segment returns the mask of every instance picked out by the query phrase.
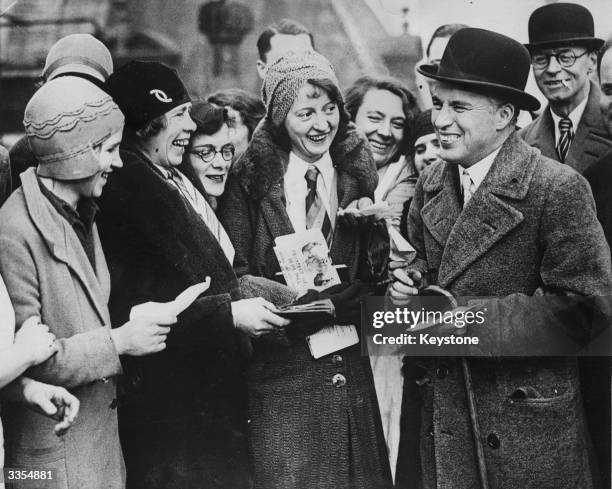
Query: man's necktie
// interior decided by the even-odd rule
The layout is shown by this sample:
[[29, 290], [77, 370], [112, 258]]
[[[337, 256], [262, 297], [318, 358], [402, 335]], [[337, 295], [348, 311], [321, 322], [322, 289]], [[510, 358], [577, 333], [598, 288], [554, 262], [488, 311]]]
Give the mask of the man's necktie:
[[320, 228], [324, 236], [329, 247], [331, 247], [333, 232], [330, 219], [321, 197], [317, 191], [317, 182], [319, 174], [318, 168], [310, 164], [305, 176], [307, 184], [306, 207], [306, 229], [316, 228]]
[[559, 122], [559, 130], [560, 134], [558, 143], [557, 148], [558, 155], [561, 162], [564, 162], [568, 152], [573, 137], [572, 124], [571, 119], [567, 118], [562, 118]]
[[464, 169], [461, 176], [461, 182], [463, 197], [463, 207], [465, 207], [473, 195], [475, 191], [475, 185], [468, 171]]

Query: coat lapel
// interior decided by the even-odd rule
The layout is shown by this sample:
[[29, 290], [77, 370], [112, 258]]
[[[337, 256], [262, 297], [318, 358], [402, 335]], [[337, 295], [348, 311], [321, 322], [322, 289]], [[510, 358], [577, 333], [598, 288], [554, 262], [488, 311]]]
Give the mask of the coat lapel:
[[101, 320], [105, 324], [110, 324], [107, 306], [109, 288], [109, 277], [97, 232], [94, 225], [94, 237], [96, 244], [96, 273], [93, 269], [77, 236], [67, 221], [51, 209], [51, 204], [47, 202], [40, 190], [38, 181], [35, 174], [35, 169], [31, 168], [21, 176], [25, 199], [29, 214], [34, 224], [47, 244], [49, 250], [56, 259], [68, 266], [81, 283], [85, 291]]
[[[527, 145], [518, 139], [518, 135], [514, 135], [504, 143], [484, 180], [470, 201], [458, 216], [447, 236], [438, 273], [438, 282], [440, 286], [447, 287], [473, 263], [522, 222], [524, 218], [523, 213], [514, 206], [513, 201], [525, 199], [528, 191], [530, 180], [534, 170], [533, 155]], [[436, 228], [438, 232], [438, 239], [443, 237], [448, 230], [448, 222], [456, 208], [452, 199], [450, 204], [444, 204], [438, 200], [438, 209], [431, 209], [431, 217], [440, 221]], [[448, 211], [450, 216], [445, 219], [443, 212]]]
[[554, 137], [555, 133], [553, 120], [550, 112], [550, 108], [548, 105], [542, 114], [534, 123], [532, 131], [536, 136], [530, 146], [540, 149], [543, 155], [556, 160], [559, 158], [557, 152]]
[[612, 142], [604, 126], [599, 106], [599, 100], [601, 93], [599, 88], [595, 83], [591, 82], [589, 95], [586, 107], [568, 153], [565, 163], [582, 173], [590, 166], [606, 154], [612, 147]]
[[290, 234], [295, 232], [286, 210], [283, 187], [282, 183], [273, 184], [268, 194], [263, 197], [260, 202], [261, 211], [273, 238]]

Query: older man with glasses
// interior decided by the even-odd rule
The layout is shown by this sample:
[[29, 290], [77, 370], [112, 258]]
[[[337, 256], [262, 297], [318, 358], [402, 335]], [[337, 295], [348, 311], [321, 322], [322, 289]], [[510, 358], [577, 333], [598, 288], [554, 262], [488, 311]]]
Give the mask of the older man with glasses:
[[600, 89], [589, 79], [596, 67], [596, 52], [604, 42], [594, 37], [594, 24], [592, 15], [584, 6], [568, 3], [556, 3], [543, 6], [532, 13], [529, 20], [529, 42], [526, 46], [530, 52], [533, 71], [537, 85], [550, 104], [535, 121], [521, 131], [522, 138], [529, 144], [541, 150], [544, 155], [571, 166], [581, 173], [612, 149], [612, 141], [606, 130], [599, 108]]

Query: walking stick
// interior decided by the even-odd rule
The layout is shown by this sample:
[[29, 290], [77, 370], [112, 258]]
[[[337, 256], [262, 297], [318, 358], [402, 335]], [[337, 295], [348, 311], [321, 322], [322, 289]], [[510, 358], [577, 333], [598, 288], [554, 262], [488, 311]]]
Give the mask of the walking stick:
[[[467, 359], [462, 356], [461, 361], [466, 395], [477, 460], [479, 477], [481, 489], [489, 489], [487, 469], [486, 462], [478, 418], [472, 379]], [[436, 285], [432, 285], [424, 288], [420, 292], [420, 296], [444, 296], [448, 301], [447, 307], [455, 308], [459, 305], [453, 295], [448, 291]]]
[[471, 423], [472, 431], [477, 458], [479, 476], [482, 489], [489, 489], [486, 461], [481, 436], [480, 428], [477, 414], [475, 397], [473, 387], [471, 374], [468, 363], [466, 358], [462, 356], [461, 360], [462, 366], [467, 400]]

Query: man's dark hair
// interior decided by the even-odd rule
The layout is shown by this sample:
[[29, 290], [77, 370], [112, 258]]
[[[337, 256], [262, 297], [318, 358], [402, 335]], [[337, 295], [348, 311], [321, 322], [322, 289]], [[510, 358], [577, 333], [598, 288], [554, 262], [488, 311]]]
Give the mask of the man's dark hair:
[[426, 55], [428, 59], [430, 54], [430, 49], [433, 43], [436, 38], [450, 38], [453, 34], [462, 29], [468, 27], [467, 25], [463, 24], [446, 24], [438, 27], [434, 32], [431, 37], [426, 49]]
[[211, 103], [215, 104], [222, 107], [228, 106], [240, 113], [243, 121], [249, 131], [249, 139], [251, 138], [254, 131], [260, 121], [265, 115], [266, 110], [261, 100], [244, 90], [236, 88], [229, 88], [231, 89], [220, 90], [208, 96], [206, 100]]
[[403, 83], [395, 78], [383, 76], [364, 75], [358, 78], [349, 88], [346, 93], [346, 109], [350, 116], [351, 120], [355, 120], [357, 113], [363, 102], [366, 93], [372, 89], [385, 90], [401, 98], [404, 115], [406, 120], [402, 144], [399, 150], [399, 155], [406, 155], [410, 146], [410, 137], [414, 125], [414, 121], [419, 112], [415, 97]]
[[600, 76], [600, 72], [602, 59], [606, 52], [612, 48], [612, 38], [609, 38], [603, 45], [598, 52], [597, 61], [597, 68], [598, 76]]
[[307, 34], [310, 38], [313, 49], [315, 48], [314, 39], [312, 33], [302, 24], [293, 20], [284, 18], [275, 23], [270, 25], [262, 32], [257, 41], [257, 47], [260, 60], [266, 62], [267, 53], [271, 50], [271, 39], [275, 34], [296, 35]]

